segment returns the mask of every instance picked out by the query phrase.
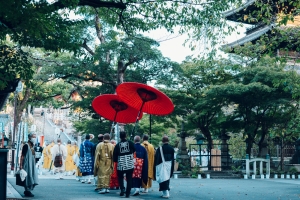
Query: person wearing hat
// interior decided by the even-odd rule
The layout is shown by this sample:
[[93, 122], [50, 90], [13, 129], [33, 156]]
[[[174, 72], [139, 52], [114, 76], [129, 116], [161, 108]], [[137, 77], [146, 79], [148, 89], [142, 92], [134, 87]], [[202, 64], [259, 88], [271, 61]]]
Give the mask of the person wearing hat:
[[24, 182], [24, 190], [25, 188], [24, 195], [27, 197], [32, 197], [34, 196], [31, 192], [38, 183], [38, 176], [36, 166], [35, 156], [34, 145], [36, 141], [36, 135], [34, 134], [29, 134], [28, 137], [28, 141], [23, 145], [21, 155], [20, 162], [19, 167], [20, 165], [20, 170], [22, 169], [26, 171], [27, 175]]

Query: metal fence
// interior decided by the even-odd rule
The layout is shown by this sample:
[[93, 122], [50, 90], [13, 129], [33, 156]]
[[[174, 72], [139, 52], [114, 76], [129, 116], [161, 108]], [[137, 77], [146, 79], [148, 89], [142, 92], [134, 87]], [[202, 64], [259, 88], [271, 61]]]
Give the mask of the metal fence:
[[232, 161], [230, 154], [228, 154], [229, 144], [214, 144], [215, 149], [212, 149], [208, 148], [208, 144], [190, 144], [189, 147], [189, 152], [188, 154], [190, 158], [190, 168], [198, 167], [203, 171], [207, 170], [220, 171], [228, 169], [231, 169], [231, 165]]
[[[276, 145], [274, 146], [269, 146], [268, 150], [269, 152], [270, 157], [277, 157], [277, 158], [281, 157], [281, 153], [283, 153], [283, 157], [291, 157], [295, 154], [296, 150], [294, 145], [287, 145], [283, 148], [281, 149], [280, 145]], [[251, 157], [257, 157], [259, 152], [259, 151], [258, 147], [256, 147], [251, 149]]]

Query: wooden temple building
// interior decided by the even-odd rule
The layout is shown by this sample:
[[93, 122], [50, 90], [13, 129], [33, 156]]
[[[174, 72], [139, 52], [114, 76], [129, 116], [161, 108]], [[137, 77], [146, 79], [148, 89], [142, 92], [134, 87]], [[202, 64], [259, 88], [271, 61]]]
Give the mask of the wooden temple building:
[[[234, 53], [234, 49], [247, 43], [251, 42], [254, 44], [264, 36], [271, 38], [271, 37], [275, 38], [276, 37], [280, 39], [272, 53], [276, 56], [286, 56], [291, 63], [300, 58], [300, 43], [298, 42], [299, 38], [297, 37], [293, 37], [293, 33], [300, 33], [300, 15], [294, 14], [294, 21], [289, 21], [284, 25], [278, 26], [280, 20], [280, 16], [282, 16], [286, 13], [296, 13], [297, 9], [300, 9], [294, 7], [286, 2], [285, 5], [278, 2], [278, 0], [270, 0], [265, 3], [269, 3], [272, 8], [272, 16], [266, 24], [259, 16], [258, 17], [260, 8], [257, 3], [257, 0], [249, 0], [237, 8], [230, 10], [224, 13], [225, 20], [246, 24], [249, 28], [246, 29], [245, 36], [233, 42], [223, 45], [222, 48], [224, 51]], [[291, 35], [288, 40], [283, 41], [280, 37], [281, 31], [290, 31]], [[266, 52], [260, 52], [263, 54]]]

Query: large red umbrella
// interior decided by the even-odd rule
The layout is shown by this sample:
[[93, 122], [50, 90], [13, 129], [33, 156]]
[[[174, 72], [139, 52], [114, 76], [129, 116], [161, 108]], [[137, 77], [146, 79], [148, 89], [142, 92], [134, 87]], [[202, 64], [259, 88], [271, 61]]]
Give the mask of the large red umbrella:
[[[134, 123], [136, 120], [139, 111], [130, 106], [120, 99], [117, 95], [113, 94], [106, 94], [98, 96], [92, 101], [92, 106], [97, 113], [106, 119], [110, 120], [114, 122], [125, 123]], [[139, 119], [143, 118], [140, 114]]]
[[[149, 114], [160, 115], [168, 115], [174, 110], [174, 106], [170, 98], [162, 92], [148, 85], [134, 82], [126, 82], [121, 84], [116, 88], [116, 92], [120, 98], [126, 103], [139, 111], [136, 120], [134, 128], [132, 132], [131, 137], [132, 137], [135, 130], [136, 125], [139, 119], [139, 116], [144, 112]], [[150, 135], [151, 138], [151, 132]]]
[[160, 115], [167, 115], [171, 113], [174, 109], [174, 106], [170, 98], [162, 92], [153, 87], [144, 84], [133, 82], [127, 82], [120, 84], [116, 89], [117, 95], [126, 103], [132, 107], [143, 112], [145, 112], [149, 114]]

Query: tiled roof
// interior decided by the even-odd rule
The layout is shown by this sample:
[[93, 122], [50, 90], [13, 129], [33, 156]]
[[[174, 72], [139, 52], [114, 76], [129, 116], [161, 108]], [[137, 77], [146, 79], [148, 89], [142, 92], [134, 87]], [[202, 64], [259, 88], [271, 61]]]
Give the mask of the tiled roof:
[[257, 39], [272, 29], [273, 29], [274, 26], [272, 25], [267, 26], [267, 25], [263, 27], [264, 28], [259, 29], [256, 31], [238, 40], [228, 44], [220, 46], [222, 47], [220, 48], [229, 48], [227, 47], [233, 48], [237, 46], [239, 46]]
[[237, 13], [242, 10], [253, 4], [256, 0], [250, 0], [246, 2], [246, 3], [235, 9], [224, 12], [223, 14], [225, 18], [230, 16], [236, 13]]

